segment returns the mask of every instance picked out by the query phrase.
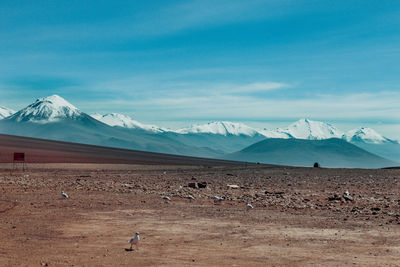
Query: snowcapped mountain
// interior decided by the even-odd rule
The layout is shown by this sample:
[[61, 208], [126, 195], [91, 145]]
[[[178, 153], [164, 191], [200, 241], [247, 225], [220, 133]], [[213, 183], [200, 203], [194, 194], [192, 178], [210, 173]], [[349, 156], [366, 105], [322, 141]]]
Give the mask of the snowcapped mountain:
[[320, 140], [332, 138], [342, 138], [344, 133], [333, 126], [327, 123], [317, 121], [313, 121], [308, 119], [301, 119], [296, 122], [290, 125], [285, 129], [278, 129], [277, 132], [283, 133], [293, 138], [300, 139], [316, 140]]
[[175, 132], [181, 134], [213, 134], [226, 136], [231, 135], [240, 136], [238, 135], [253, 136], [258, 135], [258, 131], [242, 123], [238, 123], [223, 121], [218, 122], [213, 122], [205, 124], [195, 124], [190, 127], [176, 130]]
[[2, 119], [11, 115], [15, 113], [15, 111], [11, 109], [4, 107], [0, 106], [0, 119]]
[[94, 118], [110, 126], [116, 126], [126, 128], [137, 128], [158, 133], [165, 131], [161, 128], [153, 125], [146, 125], [134, 120], [128, 116], [116, 113], [110, 113], [105, 115], [97, 114], [90, 115]]
[[60, 120], [68, 118], [73, 119], [78, 117], [83, 114], [81, 111], [61, 97], [57, 95], [53, 95], [51, 96], [37, 99], [36, 101], [25, 108], [19, 111], [8, 118], [10, 120], [20, 122], [26, 122], [26, 121], [38, 123], [45, 123], [56, 122]]
[[398, 143], [395, 141], [387, 138], [383, 136], [374, 130], [370, 128], [365, 128], [363, 127], [358, 129], [354, 129], [349, 131], [343, 135], [343, 139], [347, 140], [349, 142], [363, 142], [369, 144], [375, 144], [394, 143]]

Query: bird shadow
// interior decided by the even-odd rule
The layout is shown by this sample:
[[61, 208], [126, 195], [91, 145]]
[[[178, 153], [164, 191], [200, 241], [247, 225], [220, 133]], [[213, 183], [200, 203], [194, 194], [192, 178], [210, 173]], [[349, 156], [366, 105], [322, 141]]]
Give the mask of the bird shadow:
[[125, 251], [130, 252], [135, 250], [131, 248], [125, 248]]

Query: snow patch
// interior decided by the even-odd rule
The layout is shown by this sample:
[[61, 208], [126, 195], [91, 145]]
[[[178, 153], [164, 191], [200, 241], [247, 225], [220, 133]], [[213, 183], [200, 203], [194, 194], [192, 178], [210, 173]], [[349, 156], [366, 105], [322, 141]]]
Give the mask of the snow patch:
[[110, 126], [116, 126], [120, 127], [134, 129], [132, 128], [137, 128], [158, 133], [165, 131], [161, 128], [153, 125], [146, 125], [134, 120], [128, 116], [116, 113], [110, 113], [105, 115], [97, 114], [90, 115], [94, 118]]
[[4, 107], [0, 106], [0, 119], [2, 119], [10, 116], [15, 113], [15, 111], [11, 109]]
[[291, 135], [285, 132], [280, 131], [279, 129], [271, 130], [265, 128], [263, 129], [258, 131], [260, 134], [268, 138], [281, 138], [285, 139], [294, 138]]
[[234, 135], [238, 136], [240, 135], [253, 136], [259, 133], [258, 131], [242, 123], [229, 122], [225, 121], [219, 122], [213, 122], [205, 124], [195, 124], [190, 127], [176, 130], [175, 132], [181, 134], [215, 134], [227, 136], [228, 135]]

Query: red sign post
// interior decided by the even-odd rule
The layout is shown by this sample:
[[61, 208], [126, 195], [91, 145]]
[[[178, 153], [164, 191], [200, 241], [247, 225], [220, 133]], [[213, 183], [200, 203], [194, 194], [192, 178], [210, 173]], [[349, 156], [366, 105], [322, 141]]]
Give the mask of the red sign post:
[[21, 153], [15, 152], [14, 155], [14, 162], [25, 162], [25, 153]]
[[13, 169], [16, 169], [18, 163], [21, 163], [22, 165], [23, 171], [25, 171], [26, 167], [25, 157], [25, 153], [18, 152], [14, 152], [13, 159]]

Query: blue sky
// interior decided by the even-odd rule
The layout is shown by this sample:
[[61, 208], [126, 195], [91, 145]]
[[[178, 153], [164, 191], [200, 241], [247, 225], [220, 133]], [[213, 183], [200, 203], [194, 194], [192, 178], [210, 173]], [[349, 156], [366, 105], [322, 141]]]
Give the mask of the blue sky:
[[345, 130], [361, 126], [371, 126], [389, 137], [400, 139], [400, 1], [314, 1], [210, 0], [188, 1], [22, 1], [0, 1], [0, 105], [18, 110], [40, 97], [57, 93], [87, 113], [120, 112], [143, 122], [173, 127], [199, 122], [219, 120], [241, 121], [256, 127], [279, 127], [303, 117], [330, 122]]

